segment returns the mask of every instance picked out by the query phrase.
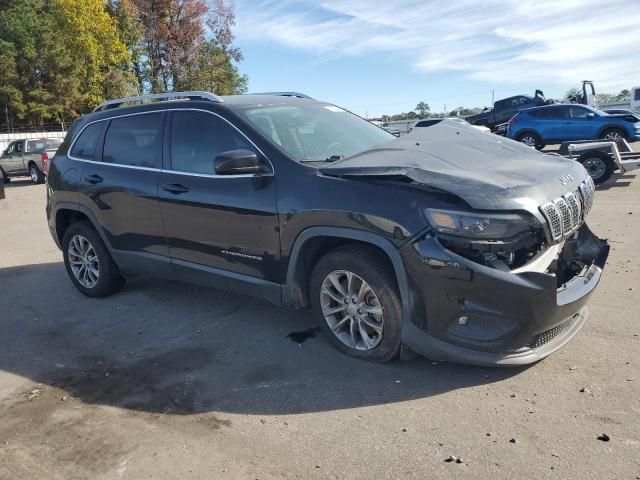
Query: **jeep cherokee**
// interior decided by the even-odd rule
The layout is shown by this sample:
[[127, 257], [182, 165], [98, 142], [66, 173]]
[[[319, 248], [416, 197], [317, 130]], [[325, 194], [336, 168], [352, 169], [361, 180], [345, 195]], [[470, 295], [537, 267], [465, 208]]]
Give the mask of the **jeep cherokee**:
[[599, 282], [610, 247], [591, 233], [585, 222], [594, 201], [594, 184], [579, 162], [541, 153], [518, 143], [450, 121], [399, 138], [337, 106], [291, 92], [219, 97], [201, 91], [111, 100], [76, 121], [51, 162], [47, 183], [47, 215], [52, 236], [62, 251], [67, 272], [74, 285], [85, 295], [98, 298], [118, 291], [129, 275], [150, 274], [240, 291], [295, 308], [309, 308], [336, 348], [356, 357], [380, 361], [391, 360], [403, 347], [433, 359], [488, 365], [515, 365], [535, 362], [561, 347], [577, 333], [587, 319], [587, 300]]

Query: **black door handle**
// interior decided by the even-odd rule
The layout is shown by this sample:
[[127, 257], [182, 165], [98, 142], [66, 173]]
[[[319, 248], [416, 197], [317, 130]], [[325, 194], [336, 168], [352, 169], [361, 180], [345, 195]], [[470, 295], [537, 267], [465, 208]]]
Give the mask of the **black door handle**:
[[179, 194], [189, 192], [188, 188], [182, 185], [178, 184], [166, 184], [161, 187], [164, 190], [174, 194]]
[[89, 183], [94, 184], [100, 183], [104, 180], [103, 179], [101, 176], [93, 174], [94, 175], [88, 175], [84, 177], [84, 180]]

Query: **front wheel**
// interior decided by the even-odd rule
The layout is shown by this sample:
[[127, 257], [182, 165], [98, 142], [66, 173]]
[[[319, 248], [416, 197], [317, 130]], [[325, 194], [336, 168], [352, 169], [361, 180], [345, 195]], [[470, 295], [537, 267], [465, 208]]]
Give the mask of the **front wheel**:
[[44, 178], [45, 178], [43, 173], [35, 164], [31, 164], [29, 171], [30, 171], [30, 175], [31, 179], [34, 184], [40, 184], [44, 182]]
[[613, 158], [604, 152], [596, 151], [591, 151], [583, 154], [577, 159], [586, 169], [595, 184], [599, 184], [603, 183], [611, 177], [616, 167]]
[[89, 297], [104, 297], [116, 292], [124, 285], [124, 279], [120, 274], [117, 267], [102, 240], [91, 224], [86, 221], [80, 221], [69, 226], [64, 235], [62, 243], [64, 261], [67, 272], [73, 283], [80, 292]]
[[339, 248], [327, 254], [319, 260], [312, 272], [310, 284], [310, 293], [313, 312], [319, 325], [336, 348], [349, 355], [367, 360], [385, 362], [397, 357], [401, 345], [402, 308], [398, 288], [392, 271], [386, 264], [384, 257], [373, 249], [349, 246]]

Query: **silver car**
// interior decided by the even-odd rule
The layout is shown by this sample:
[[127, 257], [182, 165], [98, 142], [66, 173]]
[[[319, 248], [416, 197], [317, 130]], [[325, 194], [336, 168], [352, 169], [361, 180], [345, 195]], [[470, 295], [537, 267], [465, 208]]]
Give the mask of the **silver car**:
[[49, 160], [53, 157], [58, 148], [62, 144], [62, 139], [57, 138], [45, 139], [23, 139], [14, 141], [9, 144], [0, 157], [0, 168], [4, 178], [4, 182], [8, 182], [10, 177], [29, 175], [34, 183], [38, 184], [44, 182]]

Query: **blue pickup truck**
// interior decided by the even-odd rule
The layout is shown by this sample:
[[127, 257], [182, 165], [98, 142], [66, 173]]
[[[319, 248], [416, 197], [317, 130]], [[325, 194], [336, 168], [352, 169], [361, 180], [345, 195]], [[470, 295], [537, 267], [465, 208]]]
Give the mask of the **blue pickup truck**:
[[640, 121], [632, 119], [627, 115], [611, 115], [589, 106], [574, 104], [555, 104], [522, 110], [508, 121], [507, 137], [539, 149], [543, 148], [547, 144], [558, 143], [575, 140], [591, 140], [602, 139], [611, 140], [624, 139], [630, 141], [640, 140]]

